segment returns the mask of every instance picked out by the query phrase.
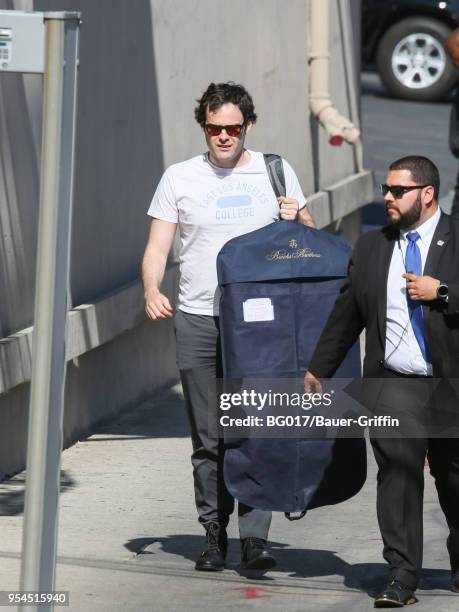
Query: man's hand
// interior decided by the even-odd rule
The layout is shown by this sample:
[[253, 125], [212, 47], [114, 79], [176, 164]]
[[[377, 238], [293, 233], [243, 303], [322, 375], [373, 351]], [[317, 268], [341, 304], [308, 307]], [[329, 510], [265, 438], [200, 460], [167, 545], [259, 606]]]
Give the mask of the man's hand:
[[316, 228], [316, 225], [308, 209], [307, 205], [304, 206], [304, 207], [299, 210], [297, 219], [299, 223], [310, 227]]
[[440, 281], [430, 276], [417, 276], [411, 273], [407, 273], [402, 275], [407, 281], [406, 288], [407, 286], [407, 292], [411, 300], [430, 301], [437, 299], [437, 289], [440, 284]]
[[305, 373], [304, 380], [304, 392], [307, 394], [317, 393], [322, 395], [323, 391], [321, 383], [319, 379], [317, 379], [309, 370]]
[[279, 197], [278, 200], [280, 208], [280, 215], [281, 219], [291, 221], [295, 221], [297, 217], [299, 208], [299, 204], [297, 200], [293, 198], [283, 197]]
[[157, 289], [154, 289], [145, 294], [145, 310], [149, 318], [153, 320], [157, 320], [169, 318], [173, 317], [173, 309], [167, 297]]

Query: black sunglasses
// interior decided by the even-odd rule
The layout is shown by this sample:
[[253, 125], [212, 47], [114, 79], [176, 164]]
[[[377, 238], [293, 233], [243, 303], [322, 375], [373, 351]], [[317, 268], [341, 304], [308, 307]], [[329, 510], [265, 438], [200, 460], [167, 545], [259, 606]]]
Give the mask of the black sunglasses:
[[229, 137], [236, 137], [240, 135], [243, 129], [245, 124], [221, 125], [216, 125], [207, 123], [209, 124], [205, 124], [204, 128], [207, 134], [211, 136], [218, 136], [224, 129]]
[[393, 185], [381, 184], [380, 189], [383, 196], [385, 196], [389, 191], [395, 199], [400, 199], [406, 193], [412, 190], [417, 189], [421, 189], [430, 185], [421, 185], [409, 186]]

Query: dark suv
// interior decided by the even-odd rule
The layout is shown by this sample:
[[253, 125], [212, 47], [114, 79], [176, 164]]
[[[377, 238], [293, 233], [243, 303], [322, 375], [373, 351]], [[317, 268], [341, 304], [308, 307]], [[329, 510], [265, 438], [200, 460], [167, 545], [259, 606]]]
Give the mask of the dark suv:
[[365, 68], [375, 63], [380, 76], [386, 87], [394, 96], [414, 100], [434, 100], [444, 97], [457, 82], [458, 72], [451, 63], [444, 49], [444, 42], [449, 33], [459, 25], [459, 0], [362, 0], [362, 61]]

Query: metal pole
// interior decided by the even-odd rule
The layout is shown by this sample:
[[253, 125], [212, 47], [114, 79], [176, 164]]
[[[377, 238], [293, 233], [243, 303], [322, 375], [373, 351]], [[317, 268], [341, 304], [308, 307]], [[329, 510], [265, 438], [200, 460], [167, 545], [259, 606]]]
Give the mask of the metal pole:
[[[354, 41], [355, 37], [350, 28], [351, 10], [349, 0], [338, 0], [338, 9], [343, 51], [347, 93], [349, 103], [350, 115], [350, 119], [359, 130], [360, 128], [360, 120], [358, 96], [359, 84], [355, 69], [355, 60]], [[357, 173], [363, 171], [363, 151], [361, 137], [354, 145], [354, 156]]]
[[[58, 508], [60, 481], [60, 461], [62, 448], [63, 408], [65, 377], [65, 347], [67, 312], [67, 293], [69, 269], [71, 213], [73, 190], [73, 166], [75, 122], [76, 76], [80, 14], [45, 13], [46, 35], [46, 57], [45, 64], [40, 211], [38, 235], [32, 376], [29, 421], [25, 505], [20, 589], [26, 591], [50, 592], [54, 589], [58, 523]], [[52, 611], [53, 605], [20, 607], [21, 611]]]

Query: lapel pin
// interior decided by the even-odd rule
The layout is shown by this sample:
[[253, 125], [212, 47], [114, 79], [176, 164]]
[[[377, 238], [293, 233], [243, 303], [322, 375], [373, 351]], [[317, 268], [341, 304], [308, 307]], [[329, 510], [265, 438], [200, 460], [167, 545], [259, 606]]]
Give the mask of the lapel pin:
[[444, 241], [443, 240], [439, 240], [437, 243], [438, 246], [442, 246], [444, 245]]

